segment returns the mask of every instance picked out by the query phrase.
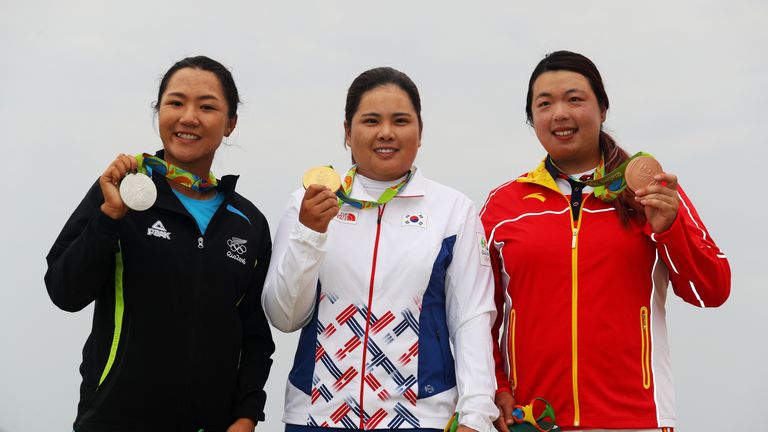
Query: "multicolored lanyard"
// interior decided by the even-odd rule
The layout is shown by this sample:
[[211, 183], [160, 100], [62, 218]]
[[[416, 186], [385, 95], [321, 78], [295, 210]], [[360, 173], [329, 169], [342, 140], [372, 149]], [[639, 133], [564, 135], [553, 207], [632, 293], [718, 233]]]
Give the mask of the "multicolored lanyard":
[[[652, 155], [642, 152], [638, 152], [629, 158], [608, 174], [605, 174], [604, 158], [602, 156], [598, 165], [595, 170], [592, 180], [585, 180], [569, 176], [573, 181], [593, 187], [595, 196], [605, 202], [610, 202], [616, 199], [627, 186], [624, 175], [628, 165], [632, 160], [642, 156], [648, 156], [652, 157]], [[548, 156], [552, 164], [562, 173], [553, 160]]]
[[[544, 432], [559, 431], [560, 429], [555, 423], [555, 415], [554, 410], [550, 404], [543, 398], [535, 398], [527, 405], [515, 405], [512, 412], [513, 424], [509, 426], [508, 431], [513, 432], [519, 430], [523, 431], [532, 429], [531, 427], [540, 432]], [[459, 416], [456, 412], [451, 418], [445, 428], [443, 432], [454, 432], [458, 429], [459, 423]]]
[[205, 179], [183, 169], [171, 164], [156, 156], [145, 153], [136, 156], [137, 161], [139, 166], [149, 172], [150, 176], [153, 171], [156, 171], [168, 179], [198, 192], [204, 192], [212, 189], [217, 186], [218, 182], [212, 172], [209, 172], [208, 177]]
[[352, 189], [354, 179], [357, 169], [357, 165], [353, 165], [346, 174], [342, 182], [341, 188], [336, 192], [339, 202], [339, 207], [346, 203], [360, 209], [364, 209], [373, 208], [385, 204], [395, 197], [408, 183], [412, 177], [413, 171], [409, 171], [405, 178], [401, 182], [386, 189], [376, 201], [369, 201], [353, 199], [349, 195]]

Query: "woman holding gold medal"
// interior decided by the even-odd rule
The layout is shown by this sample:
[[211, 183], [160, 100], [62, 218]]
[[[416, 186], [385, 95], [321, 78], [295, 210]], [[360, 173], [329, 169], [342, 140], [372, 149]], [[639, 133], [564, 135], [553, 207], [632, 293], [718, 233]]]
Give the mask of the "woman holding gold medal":
[[236, 126], [239, 96], [230, 72], [217, 61], [201, 56], [182, 59], [170, 68], [161, 81], [156, 107], [163, 149], [155, 155], [119, 156], [110, 164], [69, 219], [49, 253], [45, 282], [52, 301], [62, 309], [75, 312], [95, 302], [92, 330], [83, 350], [81, 397], [73, 430], [78, 432], [101, 431], [253, 431], [256, 423], [264, 419], [265, 385], [274, 349], [270, 330], [259, 301], [270, 257], [271, 245], [267, 222], [255, 206], [234, 191], [237, 176], [224, 176], [219, 180], [209, 171], [217, 148]]
[[[286, 391], [284, 420], [287, 432], [343, 430], [369, 430], [442, 431], [454, 411], [459, 411], [461, 431], [489, 431], [499, 411], [494, 404], [490, 328], [495, 316], [490, 273], [481, 226], [473, 203], [463, 194], [427, 179], [414, 164], [421, 141], [421, 105], [417, 87], [405, 74], [387, 67], [368, 70], [356, 78], [349, 88], [345, 112], [345, 140], [355, 164], [340, 181], [329, 182], [332, 170], [311, 170], [305, 178], [305, 189], [294, 192], [277, 230], [272, 261], [262, 297], [265, 311], [272, 324], [283, 332], [302, 330]], [[312, 184], [325, 177], [324, 185]]]
[[501, 432], [514, 423], [514, 402], [525, 404], [539, 396], [551, 403], [559, 426], [567, 430], [671, 430], [676, 424], [664, 305], [670, 281], [677, 296], [698, 307], [719, 307], [730, 293], [730, 269], [726, 257], [715, 244], [674, 174], [664, 172], [650, 155], [639, 153], [631, 157], [602, 129], [609, 103], [599, 72], [589, 58], [563, 50], [544, 57], [530, 77], [526, 107], [527, 117], [547, 155], [537, 168], [491, 191], [481, 214], [489, 246], [496, 287], [496, 302], [500, 315], [493, 327], [493, 338], [502, 342], [495, 349], [497, 390], [496, 401], [502, 412], [496, 427]]

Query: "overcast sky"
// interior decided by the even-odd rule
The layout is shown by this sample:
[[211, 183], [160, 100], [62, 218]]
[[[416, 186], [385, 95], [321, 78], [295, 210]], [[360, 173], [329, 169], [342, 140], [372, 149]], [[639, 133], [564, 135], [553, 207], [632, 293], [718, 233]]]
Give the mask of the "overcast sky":
[[[231, 67], [243, 100], [236, 132], [219, 151], [212, 170], [218, 175], [240, 173], [239, 191], [263, 210], [274, 230], [288, 197], [307, 167], [331, 163], [342, 171], [350, 158], [342, 146], [345, 91], [362, 70], [387, 64], [408, 73], [422, 92], [424, 137], [417, 163], [427, 176], [461, 190], [481, 206], [489, 189], [535, 166], [544, 154], [524, 116], [526, 86], [532, 69], [545, 53], [564, 48], [590, 56], [602, 73], [611, 102], [606, 127], [630, 153], [642, 150], [656, 155], [666, 170], [677, 174], [715, 240], [728, 255], [733, 273], [732, 296], [721, 309], [702, 310], [684, 303], [670, 292], [667, 305], [680, 431], [740, 430], [761, 422], [768, 395], [767, 346], [765, 305], [768, 301], [767, 204], [749, 191], [766, 183], [760, 176], [768, 159], [766, 134], [758, 132], [768, 117], [768, 3], [764, 1], [558, 1], [522, 2], [372, 1], [66, 1], [0, 1], [0, 143], [5, 162], [0, 219], [5, 232], [0, 245], [0, 431], [67, 431], [76, 412], [82, 346], [89, 332], [92, 306], [74, 315], [59, 310], [49, 301], [42, 279], [46, 269], [44, 258], [64, 223], [92, 183], [118, 153], [151, 152], [161, 146], [151, 110], [161, 74], [179, 58], [202, 53]], [[268, 386], [267, 421], [256, 430], [280, 432], [284, 386], [298, 336], [273, 331], [278, 346]]]

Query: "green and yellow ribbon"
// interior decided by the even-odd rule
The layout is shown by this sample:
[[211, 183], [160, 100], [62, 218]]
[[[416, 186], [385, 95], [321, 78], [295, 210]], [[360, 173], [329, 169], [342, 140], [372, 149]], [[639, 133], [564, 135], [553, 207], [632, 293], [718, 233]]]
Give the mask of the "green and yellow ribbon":
[[172, 181], [176, 183], [189, 188], [198, 192], [205, 192], [217, 186], [218, 182], [213, 173], [209, 172], [207, 178], [203, 178], [167, 162], [159, 157], [145, 153], [135, 156], [141, 171], [150, 175], [155, 171]]
[[353, 199], [349, 195], [352, 189], [352, 187], [357, 170], [357, 165], [353, 165], [344, 177], [341, 187], [336, 194], [339, 200], [339, 208], [345, 203], [359, 209], [365, 209], [377, 207], [391, 201], [408, 183], [412, 177], [413, 171], [409, 171], [403, 180], [397, 184], [389, 187], [382, 194], [376, 201], [370, 201]]

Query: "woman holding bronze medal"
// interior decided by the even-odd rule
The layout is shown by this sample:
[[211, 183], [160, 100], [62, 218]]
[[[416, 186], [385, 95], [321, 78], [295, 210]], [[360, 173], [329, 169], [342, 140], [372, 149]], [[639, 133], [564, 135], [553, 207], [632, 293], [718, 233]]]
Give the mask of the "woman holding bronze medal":
[[676, 426], [664, 305], [670, 281], [676, 295], [697, 307], [716, 307], [723, 303], [730, 293], [730, 271], [727, 259], [713, 241], [674, 174], [663, 172], [657, 161], [643, 152], [631, 157], [602, 129], [609, 103], [599, 72], [591, 61], [579, 54], [559, 50], [542, 59], [530, 78], [526, 107], [527, 117], [547, 155], [537, 168], [491, 191], [481, 214], [489, 245], [496, 286], [496, 302], [500, 315], [493, 328], [493, 337], [501, 342], [495, 349], [498, 406], [503, 414], [496, 423], [499, 432], [514, 424], [512, 406], [540, 397], [551, 403], [559, 426], [571, 430], [670, 430]]
[[185, 58], [171, 67], [161, 80], [156, 107], [163, 149], [155, 155], [119, 155], [107, 168], [67, 222], [47, 257], [46, 287], [55, 305], [74, 313], [95, 302], [92, 330], [83, 350], [81, 395], [74, 430], [78, 432], [99, 431], [253, 431], [257, 422], [264, 419], [265, 386], [275, 346], [259, 300], [272, 249], [266, 219], [252, 203], [235, 192], [236, 176], [217, 178], [209, 171], [215, 154], [224, 137], [231, 135], [237, 121], [238, 92], [230, 72], [222, 64], [203, 56]]
[[303, 432], [337, 430], [370, 430], [441, 431], [456, 410], [460, 415], [460, 431], [490, 431], [498, 410], [494, 404], [490, 328], [495, 316], [490, 271], [481, 226], [473, 203], [461, 193], [427, 179], [413, 164], [421, 143], [422, 122], [420, 98], [415, 84], [403, 73], [387, 67], [368, 70], [356, 78], [349, 88], [345, 112], [345, 140], [355, 164], [340, 181], [330, 168], [311, 169], [304, 178], [306, 190], [296, 190], [278, 227], [269, 272], [262, 299], [267, 315], [273, 325], [284, 332], [302, 330], [286, 392], [284, 420], [287, 432]]

